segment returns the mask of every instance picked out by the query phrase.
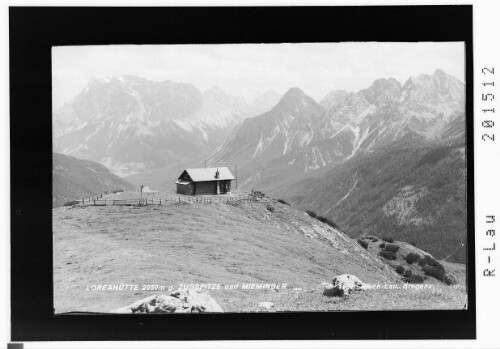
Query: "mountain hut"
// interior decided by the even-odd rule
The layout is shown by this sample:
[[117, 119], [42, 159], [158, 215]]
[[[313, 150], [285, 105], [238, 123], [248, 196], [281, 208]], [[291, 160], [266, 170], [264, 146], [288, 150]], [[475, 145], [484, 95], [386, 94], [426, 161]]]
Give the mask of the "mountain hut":
[[235, 178], [227, 167], [221, 167], [217, 168], [203, 168], [185, 169], [176, 181], [177, 191], [178, 194], [191, 195], [216, 195], [229, 193], [231, 190], [231, 180], [234, 180]]

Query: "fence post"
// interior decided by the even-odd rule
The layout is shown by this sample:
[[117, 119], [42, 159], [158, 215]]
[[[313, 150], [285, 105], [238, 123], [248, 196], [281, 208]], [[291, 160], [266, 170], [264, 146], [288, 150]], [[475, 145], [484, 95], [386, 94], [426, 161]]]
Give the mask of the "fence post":
[[93, 203], [94, 207], [96, 204], [96, 202], [95, 201], [97, 200], [94, 200]]
[[113, 206], [115, 204], [115, 200], [113, 200], [112, 203]]

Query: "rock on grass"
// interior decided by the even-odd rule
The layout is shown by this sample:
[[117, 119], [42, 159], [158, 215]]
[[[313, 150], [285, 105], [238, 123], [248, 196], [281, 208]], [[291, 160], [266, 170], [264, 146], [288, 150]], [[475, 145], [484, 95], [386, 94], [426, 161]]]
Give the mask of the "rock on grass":
[[181, 289], [172, 292], [168, 295], [155, 295], [145, 298], [125, 307], [115, 309], [110, 312], [114, 313], [181, 313], [204, 312], [225, 312], [220, 306], [208, 293], [193, 289]]
[[324, 292], [323, 290], [323, 295], [330, 297], [336, 296], [339, 297], [350, 294], [354, 291], [362, 290], [364, 283], [357, 277], [353, 275], [345, 274], [337, 276], [333, 279], [333, 283], [325, 285]]

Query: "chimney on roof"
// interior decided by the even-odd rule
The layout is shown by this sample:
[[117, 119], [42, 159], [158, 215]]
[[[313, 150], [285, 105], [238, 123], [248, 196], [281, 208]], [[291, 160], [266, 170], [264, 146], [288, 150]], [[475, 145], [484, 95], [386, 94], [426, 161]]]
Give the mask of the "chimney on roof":
[[218, 167], [215, 174], [215, 178], [218, 179], [219, 178], [219, 174]]

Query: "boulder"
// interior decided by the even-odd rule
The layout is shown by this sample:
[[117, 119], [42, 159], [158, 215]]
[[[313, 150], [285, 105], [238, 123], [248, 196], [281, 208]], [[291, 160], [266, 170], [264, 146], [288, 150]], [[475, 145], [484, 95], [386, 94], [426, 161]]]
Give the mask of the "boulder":
[[223, 310], [209, 294], [195, 289], [181, 289], [172, 292], [168, 295], [154, 295], [135, 302], [128, 306], [112, 310], [111, 313], [181, 313], [204, 312], [224, 312]]
[[361, 290], [364, 285], [364, 283], [357, 277], [353, 275], [345, 274], [334, 277], [333, 282], [332, 282], [335, 287], [339, 288], [339, 289], [343, 295], [347, 294], [351, 294], [353, 291], [357, 291]]
[[336, 296], [338, 297], [351, 294], [353, 291], [357, 291], [362, 290], [363, 285], [364, 285], [362, 281], [356, 276], [347, 274], [336, 276], [333, 280], [332, 284], [327, 284], [324, 288], [323, 295], [331, 297]]
[[331, 297], [336, 296], [340, 296], [338, 289], [333, 284], [327, 283], [325, 283], [327, 284], [322, 286], [324, 286], [323, 295], [326, 296]]
[[220, 305], [206, 292], [194, 289], [180, 289], [170, 293], [170, 295], [181, 300], [197, 309], [201, 312], [224, 312]]

